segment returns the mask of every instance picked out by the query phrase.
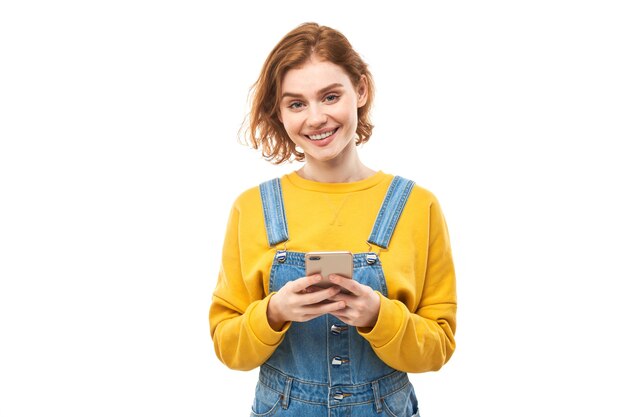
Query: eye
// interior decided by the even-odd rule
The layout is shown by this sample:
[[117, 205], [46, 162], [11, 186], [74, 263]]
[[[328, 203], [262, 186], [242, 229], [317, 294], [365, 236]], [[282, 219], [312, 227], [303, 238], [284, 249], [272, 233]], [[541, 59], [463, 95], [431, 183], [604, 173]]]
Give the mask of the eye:
[[299, 109], [303, 106], [303, 103], [301, 102], [293, 102], [287, 106], [288, 108], [296, 110]]
[[339, 95], [335, 94], [330, 94], [325, 97], [325, 99], [326, 101], [333, 102], [337, 101], [339, 99]]

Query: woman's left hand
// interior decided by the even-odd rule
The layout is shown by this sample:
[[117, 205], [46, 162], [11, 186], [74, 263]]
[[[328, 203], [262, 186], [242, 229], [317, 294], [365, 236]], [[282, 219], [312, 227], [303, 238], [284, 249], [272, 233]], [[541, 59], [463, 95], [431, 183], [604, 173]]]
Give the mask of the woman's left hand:
[[329, 300], [336, 301], [344, 301], [346, 305], [345, 308], [329, 313], [349, 325], [360, 327], [374, 327], [378, 318], [380, 307], [380, 300], [379, 296], [371, 287], [361, 284], [355, 280], [346, 278], [338, 275], [330, 275], [329, 278], [332, 283], [345, 289], [351, 294], [339, 293], [329, 298]]

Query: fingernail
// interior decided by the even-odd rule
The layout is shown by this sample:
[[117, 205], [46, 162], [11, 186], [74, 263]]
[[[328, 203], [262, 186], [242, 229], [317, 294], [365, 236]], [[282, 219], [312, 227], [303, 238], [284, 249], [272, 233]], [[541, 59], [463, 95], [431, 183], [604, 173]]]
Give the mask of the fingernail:
[[329, 278], [331, 281], [335, 281], [336, 280], [336, 276], [331, 274], [330, 276], [329, 274]]
[[322, 276], [318, 274], [315, 279], [316, 281], [320, 281], [322, 278]]

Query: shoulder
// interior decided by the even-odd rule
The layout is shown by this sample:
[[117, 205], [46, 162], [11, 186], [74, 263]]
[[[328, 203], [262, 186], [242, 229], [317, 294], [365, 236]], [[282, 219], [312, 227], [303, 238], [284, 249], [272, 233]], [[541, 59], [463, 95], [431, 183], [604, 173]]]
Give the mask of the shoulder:
[[412, 179], [401, 175], [397, 176], [391, 175], [390, 182], [391, 182], [393, 178], [400, 178], [407, 181], [413, 183], [412, 189], [406, 204], [416, 204], [429, 206], [433, 204], [438, 204], [437, 199], [434, 193], [429, 190]]
[[443, 211], [439, 200], [435, 193], [422, 185], [418, 184], [413, 181], [413, 186], [410, 194], [408, 198], [404, 210], [409, 213], [406, 217], [430, 221], [434, 219], [439, 219], [443, 217]]
[[410, 198], [430, 204], [437, 203], [437, 198], [433, 192], [426, 188], [417, 184], [414, 184], [412, 192]]
[[282, 177], [278, 177], [263, 181], [258, 184], [253, 186], [246, 189], [237, 196], [234, 201], [232, 208], [240, 212], [247, 212], [252, 211], [256, 212], [262, 208], [261, 189], [261, 184], [268, 184], [276, 180], [282, 181]]
[[235, 199], [233, 203], [233, 209], [239, 212], [246, 212], [257, 207], [261, 207], [261, 200], [260, 189], [259, 185], [257, 185], [246, 189], [238, 195]]

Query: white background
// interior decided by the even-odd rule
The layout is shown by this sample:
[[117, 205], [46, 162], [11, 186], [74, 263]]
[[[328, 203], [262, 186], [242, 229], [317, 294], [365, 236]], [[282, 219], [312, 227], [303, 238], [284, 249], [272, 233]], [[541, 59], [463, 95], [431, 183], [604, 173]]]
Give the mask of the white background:
[[257, 373], [227, 370], [214, 356], [207, 319], [211, 293], [215, 284], [228, 209], [242, 190], [300, 167], [296, 164], [275, 167], [237, 142], [237, 132], [246, 113], [248, 92], [268, 52], [288, 30], [310, 20], [341, 30], [370, 65], [377, 87], [374, 137], [362, 150], [362, 159], [373, 168], [409, 177], [438, 196], [448, 222], [458, 274], [458, 350], [441, 372], [412, 375], [423, 416], [625, 416], [623, 401], [625, 359], [623, 294], [626, 223], [624, 151], [619, 148], [626, 138], [626, 15], [619, 1], [439, 1], [406, 6], [393, 2], [342, 1], [225, 3], [127, 0], [123, 1], [4, 1], [0, 7], [0, 416], [248, 416]]

